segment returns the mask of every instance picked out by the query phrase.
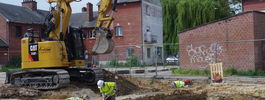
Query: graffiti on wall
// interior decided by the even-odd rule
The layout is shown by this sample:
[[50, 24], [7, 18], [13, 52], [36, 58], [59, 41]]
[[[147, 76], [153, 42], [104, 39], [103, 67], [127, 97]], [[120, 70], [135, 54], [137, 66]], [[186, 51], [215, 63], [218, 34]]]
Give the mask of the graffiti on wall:
[[210, 43], [210, 46], [203, 45], [197, 46], [196, 47], [191, 44], [186, 47], [186, 51], [187, 51], [190, 63], [205, 63], [209, 64], [214, 63], [218, 61], [221, 61], [221, 59], [217, 59], [221, 56], [222, 56], [223, 52], [223, 46], [219, 45], [221, 44], [216, 43], [212, 43], [211, 45]]

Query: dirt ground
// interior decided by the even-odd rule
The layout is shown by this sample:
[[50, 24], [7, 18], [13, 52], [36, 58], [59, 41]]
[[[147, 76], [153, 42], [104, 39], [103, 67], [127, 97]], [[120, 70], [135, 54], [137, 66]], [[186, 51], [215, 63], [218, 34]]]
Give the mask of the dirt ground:
[[[257, 82], [255, 83], [246, 83], [238, 81], [231, 82], [227, 82], [223, 84], [219, 84], [211, 85], [208, 80], [192, 80], [194, 85], [191, 85], [187, 88], [172, 88], [170, 83], [178, 79], [149, 79], [129, 77], [124, 77], [118, 76], [109, 72], [105, 71], [105, 81], [115, 81], [117, 84], [118, 95], [116, 99], [119, 100], [260, 100], [265, 99], [265, 84]], [[64, 99], [70, 97], [80, 97], [86, 100], [101, 100], [97, 86], [89, 86], [83, 83], [79, 83], [75, 82], [77, 83], [72, 83], [67, 87], [56, 90], [43, 91], [26, 88], [16, 87], [5, 84], [0, 84], [0, 98], [8, 99], [12, 98], [13, 99], [32, 100], [41, 99]]]

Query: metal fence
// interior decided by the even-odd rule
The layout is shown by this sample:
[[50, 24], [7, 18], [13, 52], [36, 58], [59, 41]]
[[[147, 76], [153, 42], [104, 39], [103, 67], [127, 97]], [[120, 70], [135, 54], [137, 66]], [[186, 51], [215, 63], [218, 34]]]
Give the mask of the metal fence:
[[[151, 76], [158, 75], [171, 75], [171, 69], [177, 68], [190, 69], [209, 70], [209, 64], [222, 62], [224, 69], [230, 68], [234, 68], [240, 70], [265, 70], [264, 66], [265, 60], [265, 40], [261, 39], [257, 40], [244, 40], [236, 41], [214, 42], [199, 42], [183, 44], [149, 44], [141, 45], [143, 44], [135, 45], [116, 45], [116, 46], [112, 53], [103, 55], [92, 56], [88, 56], [88, 64], [92, 65], [96, 65], [107, 70], [118, 73], [122, 74], [133, 75]], [[0, 50], [0, 61], [4, 62], [5, 61], [14, 59], [11, 57], [20, 53], [18, 50], [14, 51], [10, 51]], [[171, 49], [175, 47], [175, 49]]]

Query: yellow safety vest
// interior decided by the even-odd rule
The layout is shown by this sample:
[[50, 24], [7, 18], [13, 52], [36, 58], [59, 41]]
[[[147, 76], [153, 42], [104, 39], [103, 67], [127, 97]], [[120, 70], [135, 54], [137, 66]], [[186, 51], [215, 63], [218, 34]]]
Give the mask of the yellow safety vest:
[[179, 88], [184, 87], [185, 86], [185, 82], [181, 81], [174, 81], [176, 87]]
[[84, 100], [82, 98], [76, 97], [73, 97], [65, 99], [66, 100]]
[[116, 91], [114, 91], [116, 83], [115, 85], [115, 82], [104, 82], [104, 84], [102, 88], [100, 88], [100, 93], [102, 93], [107, 96], [112, 96], [116, 94]]

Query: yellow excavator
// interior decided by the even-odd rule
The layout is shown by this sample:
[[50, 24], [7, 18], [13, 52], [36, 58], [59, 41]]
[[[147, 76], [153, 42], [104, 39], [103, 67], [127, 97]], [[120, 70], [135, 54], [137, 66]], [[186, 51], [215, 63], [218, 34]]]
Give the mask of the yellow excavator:
[[[43, 37], [39, 37], [33, 34], [27, 34], [21, 41], [22, 70], [10, 72], [7, 72], [6, 77], [6, 82], [16, 86], [26, 86], [38, 89], [44, 90], [55, 89], [66, 86], [72, 81], [76, 81], [91, 84], [95, 84], [97, 80], [102, 79], [103, 77], [103, 73], [101, 69], [91, 67], [85, 65], [85, 50], [83, 40], [83, 34], [81, 29], [75, 28], [71, 28], [69, 25], [69, 21], [72, 13], [70, 3], [75, 2], [80, 2], [77, 0], [47, 0], [51, 5], [50, 12], [45, 19], [47, 24], [47, 28], [45, 32]], [[110, 53], [114, 49], [114, 44], [112, 40], [112, 32], [110, 26], [113, 20], [114, 20], [112, 16], [107, 16], [111, 11], [113, 14], [116, 8], [117, 0], [101, 0], [100, 5], [98, 17], [96, 25], [94, 32], [96, 36], [96, 42], [93, 47], [89, 55], [94, 55]], [[57, 6], [51, 6], [54, 2]]]

